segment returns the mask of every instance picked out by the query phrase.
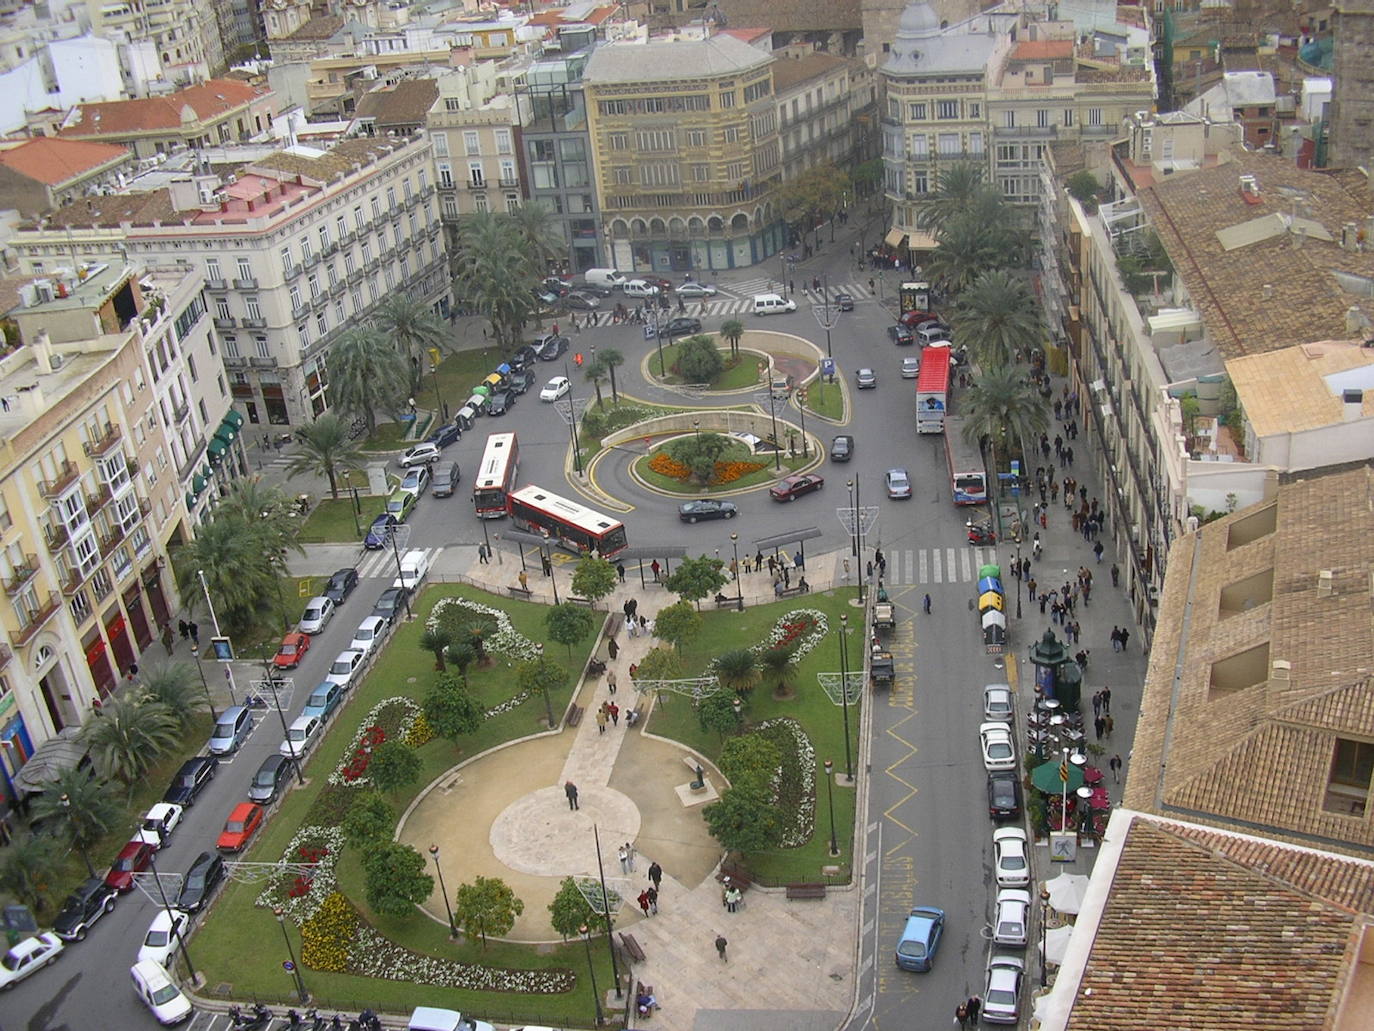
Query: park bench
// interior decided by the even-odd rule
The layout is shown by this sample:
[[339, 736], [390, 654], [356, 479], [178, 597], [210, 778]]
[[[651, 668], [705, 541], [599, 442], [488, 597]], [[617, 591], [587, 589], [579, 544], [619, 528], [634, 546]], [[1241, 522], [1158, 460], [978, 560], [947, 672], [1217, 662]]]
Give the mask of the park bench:
[[507, 587], [508, 593], [513, 597], [519, 597], [529, 601], [533, 593], [528, 589], [513, 585]]
[[592, 599], [572, 595], [568, 595], [567, 599], [569, 602], [589, 608], [594, 608], [594, 603]]
[[651, 1019], [653, 1011], [656, 1006], [651, 1007], [646, 1011], [640, 1011], [637, 1002], [638, 998], [642, 996], [650, 998], [654, 998], [654, 989], [653, 985], [646, 985], [642, 982], [635, 981], [635, 991], [632, 1003], [632, 1007], [639, 1018], [643, 1020]]
[[644, 962], [646, 958], [646, 954], [633, 935], [626, 932], [618, 932], [618, 936], [625, 951], [634, 962]]
[[625, 618], [622, 612], [610, 613], [606, 626], [605, 633], [607, 638], [614, 638], [620, 633], [624, 626]]
[[716, 599], [714, 603], [717, 609], [733, 609], [741, 606], [740, 600], [735, 597], [724, 597]]
[[804, 589], [800, 584], [796, 584], [779, 590], [775, 590], [775, 596], [780, 597], [786, 597], [806, 593], [808, 589]]
[[568, 727], [577, 727], [581, 722], [585, 712], [585, 708], [576, 704], [572, 704], [569, 710], [565, 722]]
[[716, 879], [722, 882], [728, 878], [732, 884], [739, 888], [741, 892], [746, 891], [753, 883], [751, 875], [742, 867], [735, 863], [723, 863]]
[[811, 899], [824, 899], [826, 895], [826, 886], [821, 883], [799, 883], [787, 885], [786, 890], [786, 898], [790, 900]]

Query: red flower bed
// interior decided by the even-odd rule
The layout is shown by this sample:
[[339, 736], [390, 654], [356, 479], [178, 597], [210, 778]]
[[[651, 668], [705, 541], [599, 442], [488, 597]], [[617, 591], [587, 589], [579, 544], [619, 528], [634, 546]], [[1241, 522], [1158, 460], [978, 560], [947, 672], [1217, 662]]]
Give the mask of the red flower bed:
[[341, 773], [345, 781], [352, 782], [364, 776], [370, 762], [370, 756], [371, 750], [384, 741], [387, 736], [381, 727], [375, 725], [366, 729], [361, 737], [360, 744], [354, 752], [352, 758], [341, 768]]
[[[300, 861], [313, 867], [318, 865], [329, 853], [328, 849], [318, 846], [301, 846], [297, 851]], [[301, 873], [296, 876], [291, 887], [288, 891], [289, 898], [298, 898], [308, 893], [313, 885], [314, 878], [313, 873]]]
[[782, 633], [778, 640], [771, 645], [771, 650], [786, 649], [794, 647], [810, 632], [817, 626], [814, 617], [804, 616], [792, 621], [784, 622], [781, 627]]

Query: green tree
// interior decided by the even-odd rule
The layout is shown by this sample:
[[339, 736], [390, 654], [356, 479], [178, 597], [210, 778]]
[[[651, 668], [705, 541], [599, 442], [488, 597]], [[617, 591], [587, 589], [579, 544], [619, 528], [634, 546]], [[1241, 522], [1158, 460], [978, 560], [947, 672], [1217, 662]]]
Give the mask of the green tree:
[[712, 383], [724, 369], [724, 361], [712, 338], [706, 335], [696, 335], [685, 339], [679, 344], [676, 363], [679, 374], [687, 383]]
[[925, 230], [938, 231], [958, 216], [966, 213], [985, 195], [996, 195], [994, 188], [987, 182], [983, 165], [971, 162], [959, 162], [942, 170], [939, 175], [934, 190], [919, 205], [916, 225]]
[[712, 664], [712, 669], [721, 685], [733, 693], [748, 696], [758, 684], [761, 676], [757, 657], [752, 649], [741, 648], [724, 652], [717, 656]]
[[609, 376], [612, 391], [613, 401], [618, 404], [618, 393], [615, 370], [625, 362], [624, 354], [618, 349], [611, 347], [598, 349], [597, 356], [597, 361], [601, 362], [605, 367]]
[[445, 654], [447, 650], [453, 643], [453, 635], [449, 629], [441, 625], [428, 628], [422, 633], [419, 643], [421, 648], [432, 653], [435, 659], [435, 670], [441, 673], [445, 671]]
[[601, 384], [608, 376], [608, 369], [602, 357], [598, 354], [592, 361], [588, 362], [584, 368], [584, 375], [587, 380], [593, 383], [596, 396], [596, 408], [604, 407], [604, 401], [601, 389]]
[[566, 877], [561, 881], [559, 890], [547, 907], [550, 914], [552, 926], [565, 940], [579, 936], [581, 926], [596, 927], [602, 926], [602, 922], [593, 911], [580, 890], [574, 878]]
[[197, 528], [196, 536], [173, 553], [173, 564], [177, 582], [183, 598], [196, 599], [200, 594], [202, 572], [217, 613], [224, 627], [231, 631], [242, 631], [253, 625], [259, 613], [270, 606], [270, 600], [278, 587], [272, 562], [266, 552], [266, 543], [253, 528], [224, 513], [218, 513]]
[[515, 918], [523, 912], [524, 904], [504, 881], [479, 875], [473, 884], [464, 883], [457, 889], [454, 905], [454, 920], [470, 937], [479, 936], [485, 951], [488, 934], [499, 936], [507, 934], [514, 926]]
[[819, 223], [825, 217], [838, 211], [849, 186], [849, 176], [830, 161], [814, 166], [784, 185], [778, 197], [785, 219], [802, 233], [808, 230], [813, 231], [813, 246], [819, 247]]
[[470, 641], [460, 641], [449, 646], [445, 653], [448, 662], [458, 669], [461, 678], [465, 687], [468, 685], [467, 670], [478, 657], [478, 653]]
[[1077, 171], [1066, 180], [1065, 187], [1068, 193], [1076, 199], [1085, 204], [1095, 198], [1100, 188], [1096, 179], [1090, 171], [1085, 169]]
[[592, 633], [594, 625], [594, 616], [590, 610], [574, 603], [566, 602], [549, 608], [544, 619], [549, 638], [553, 641], [565, 644], [570, 663], [572, 659], [572, 646], [583, 641]]
[[418, 394], [422, 382], [425, 355], [431, 351], [442, 351], [447, 347], [448, 333], [443, 323], [429, 306], [417, 297], [401, 291], [388, 293], [374, 310], [372, 315], [376, 329], [384, 335], [404, 360], [409, 372], [408, 384], [411, 395]]
[[485, 709], [471, 694], [460, 680], [449, 673], [439, 677], [435, 686], [425, 698], [422, 706], [426, 719], [436, 734], [446, 739], [456, 742], [458, 738], [476, 731], [485, 719]]
[[973, 444], [986, 437], [991, 442], [993, 471], [1001, 468], [1001, 461], [1021, 452], [1023, 442], [1036, 440], [1048, 425], [1047, 404], [1037, 390], [1024, 366], [1008, 365], [984, 370], [965, 394], [961, 406], [964, 416], [964, 436]]
[[340, 827], [347, 841], [356, 846], [364, 846], [372, 842], [389, 839], [396, 825], [396, 814], [394, 808], [380, 792], [372, 789], [365, 789], [354, 793], [341, 822]]
[[730, 438], [722, 434], [707, 432], [681, 436], [670, 441], [666, 447], [671, 458], [689, 467], [694, 481], [706, 486], [714, 479], [716, 463], [734, 446]]
[[48, 822], [79, 851], [91, 877], [96, 875], [87, 851], [113, 828], [123, 815], [113, 787], [109, 782], [91, 776], [87, 769], [73, 767], [64, 770], [39, 794], [32, 805], [30, 815], [35, 822]]
[[207, 706], [207, 696], [191, 664], [184, 662], [166, 662], [144, 669], [142, 675], [142, 689], [145, 697], [166, 706], [176, 720], [178, 727], [183, 733], [192, 730], [198, 716]]
[[618, 575], [614, 566], [611, 562], [599, 556], [589, 554], [580, 558], [575, 567], [571, 582], [571, 588], [574, 595], [596, 601], [609, 595], [615, 590], [618, 580]]
[[516, 234], [535, 261], [535, 273], [540, 276], [547, 270], [549, 263], [567, 256], [566, 239], [560, 222], [551, 208], [541, 202], [527, 201], [506, 216], [514, 227]]
[[719, 331], [721, 336], [729, 343], [732, 356], [738, 357], [740, 342], [745, 331], [744, 323], [738, 319], [733, 318], [723, 322]]
[[882, 158], [875, 158], [855, 166], [851, 173], [851, 181], [854, 187], [856, 196], [869, 197], [877, 192], [883, 180], [884, 171]]
[[341, 473], [362, 468], [364, 457], [351, 438], [349, 426], [336, 414], [326, 413], [310, 424], [297, 427], [294, 432], [295, 452], [291, 462], [286, 469], [288, 475], [324, 475], [328, 480], [332, 497], [338, 499], [338, 478]]
[[780, 830], [775, 806], [770, 792], [758, 784], [747, 780], [741, 784], [732, 786], [723, 792], [719, 801], [706, 807], [703, 812], [709, 831], [724, 848], [731, 852], [745, 854], [767, 850], [777, 842]]
[[742, 723], [742, 714], [735, 712], [735, 703], [738, 699], [734, 694], [726, 691], [717, 691], [696, 701], [696, 711], [699, 722], [704, 731], [715, 731], [722, 740], [728, 735], [736, 732]]
[[400, 740], [385, 740], [372, 751], [367, 773], [379, 790], [387, 794], [394, 794], [404, 788], [414, 784], [418, 779], [422, 763], [416, 751]]
[[160, 757], [181, 743], [182, 733], [175, 716], [163, 703], [147, 700], [143, 695], [128, 692], [107, 699], [99, 711], [83, 725], [82, 734], [98, 774], [108, 780], [117, 779], [130, 787], [150, 769]]
[[664, 580], [664, 586], [684, 600], [698, 603], [698, 609], [700, 600], [714, 595], [726, 582], [723, 560], [703, 555], [696, 558], [686, 557], [680, 560], [678, 568]]
[[723, 744], [718, 764], [721, 770], [734, 786], [750, 781], [766, 789], [782, 764], [782, 754], [778, 745], [764, 734], [752, 733], [732, 737]]
[[759, 660], [764, 679], [771, 682], [774, 687], [775, 697], [786, 697], [791, 685], [795, 681], [797, 673], [793, 660], [796, 650], [794, 646], [789, 648], [768, 648], [761, 653]]
[[407, 361], [374, 326], [355, 326], [344, 331], [329, 351], [330, 391], [335, 404], [347, 414], [364, 420], [369, 436], [376, 431], [376, 412], [380, 410], [392, 414], [399, 412], [407, 396], [410, 379]]
[[412, 915], [416, 906], [429, 897], [433, 890], [434, 878], [425, 871], [427, 861], [414, 847], [392, 841], [379, 841], [370, 845], [363, 854], [363, 865], [366, 901], [373, 911], [386, 916], [405, 917]]
[[479, 663], [486, 659], [485, 642], [496, 634], [499, 628], [494, 617], [460, 606], [450, 606], [440, 620], [440, 625], [451, 634], [454, 645], [461, 643], [469, 645], [476, 653], [476, 658]]
[[528, 249], [520, 229], [509, 217], [489, 212], [464, 215], [458, 222], [455, 273], [455, 286], [459, 295], [489, 320], [496, 345], [511, 352], [518, 346], [521, 332], [535, 314], [536, 304], [533, 288], [537, 280], [538, 259]]
[[656, 646], [648, 652], [640, 663], [637, 672], [637, 679], [652, 681], [663, 681], [680, 679], [683, 674], [681, 659], [673, 648]]
[[1029, 354], [1042, 340], [1044, 331], [1038, 305], [1025, 279], [1007, 269], [984, 272], [961, 296], [955, 308], [952, 322], [956, 339], [969, 345], [982, 370], [1016, 363], [1019, 354]]
[[216, 518], [223, 517], [236, 522], [254, 534], [268, 553], [265, 557], [274, 568], [285, 572], [285, 554], [289, 549], [304, 557], [305, 551], [298, 543], [299, 523], [296, 503], [281, 488], [267, 484], [260, 476], [234, 478], [225, 491], [215, 512]]
[[925, 273], [945, 291], [956, 295], [965, 289], [987, 270], [1009, 263], [1000, 249], [1000, 235], [989, 230], [981, 221], [970, 215], [958, 215], [936, 231], [937, 247], [925, 265]]
[[701, 628], [701, 618], [688, 600], [684, 599], [660, 610], [654, 621], [654, 632], [656, 636], [674, 646], [677, 652], [681, 655], [682, 647], [696, 637]]
[[553, 727], [555, 723], [552, 707], [551, 692], [560, 688], [568, 681], [568, 673], [563, 667], [542, 656], [523, 662], [517, 667], [516, 676], [517, 685], [522, 692], [541, 694], [545, 703], [548, 727]]
[[16, 838], [0, 852], [0, 890], [40, 914], [45, 911], [51, 900], [59, 868], [59, 842], [50, 835], [32, 834]]

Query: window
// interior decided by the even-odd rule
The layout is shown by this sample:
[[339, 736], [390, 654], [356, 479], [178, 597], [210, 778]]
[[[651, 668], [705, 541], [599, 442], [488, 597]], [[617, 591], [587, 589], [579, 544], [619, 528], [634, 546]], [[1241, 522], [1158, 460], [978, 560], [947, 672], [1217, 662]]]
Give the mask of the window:
[[365, 222], [362, 206], [358, 205], [353, 208], [354, 229], [358, 232], [362, 232], [364, 228]]
[[446, 162], [438, 162], [437, 166], [438, 172], [439, 184], [441, 187], [450, 188], [454, 186], [451, 163]]
[[690, 129], [686, 131], [686, 145], [690, 147], [702, 147], [706, 146], [706, 132], [701, 129]]
[[969, 154], [980, 155], [984, 153], [984, 134], [981, 132], [971, 132], [968, 137]]
[[441, 208], [443, 217], [450, 220], [459, 218], [459, 211], [456, 199], [451, 196], [445, 196], [441, 202]]
[[512, 153], [512, 138], [510, 129], [495, 129], [495, 145], [498, 154], [508, 154]]
[[742, 161], [735, 161], [726, 164], [724, 168], [724, 178], [732, 182], [736, 182], [745, 176], [747, 167], [746, 163]]
[[769, 78], [763, 78], [745, 87], [743, 94], [745, 104], [751, 103], [771, 93], [771, 82]]
[[515, 214], [520, 208], [520, 199], [518, 194], [506, 194], [505, 197], [507, 214]]
[[678, 167], [675, 163], [661, 162], [663, 163], [647, 163], [640, 166], [640, 184], [644, 186], [674, 186], [679, 184]]
[[[319, 279], [317, 274], [312, 272], [308, 277], [307, 282], [309, 291], [312, 301], [317, 301], [320, 297], [321, 293]], [[364, 246], [366, 254], [366, 243]]]
[[732, 126], [724, 128], [723, 135], [723, 142], [728, 143], [737, 143], [739, 140], [739, 132], [737, 127]]
[[250, 319], [261, 320], [263, 316], [257, 296], [249, 296], [245, 298], [245, 303], [247, 311], [247, 317]]
[[[218, 259], [211, 258], [206, 260], [206, 279], [213, 281], [222, 281], [223, 277], [221, 267]], [[36, 268], [35, 271], [41, 271], [41, 268]]]
[[927, 173], [923, 171], [919, 171], [913, 174], [913, 193], [921, 195], [929, 193], [929, 181]]
[[735, 107], [736, 97], [734, 91], [728, 91], [719, 93], [719, 105], [723, 110]]
[[433, 141], [435, 155], [445, 157], [449, 156], [449, 143], [447, 134], [440, 132], [430, 134]]
[[898, 121], [901, 119], [901, 104], [897, 99], [889, 97], [888, 102], [888, 115], [891, 120]]
[[613, 168], [614, 182], [618, 185], [629, 185], [632, 181], [632, 169], [628, 166], [617, 166]]
[[1004, 128], [1016, 128], [1016, 115], [1014, 110], [1004, 111]]
[[484, 169], [481, 161], [470, 161], [468, 165], [468, 173], [470, 185], [477, 187], [485, 186], [484, 173]]
[[337, 287], [339, 282], [337, 273], [337, 269], [334, 263], [330, 262], [326, 269], [327, 277], [331, 291]]
[[251, 264], [249, 260], [245, 258], [238, 258], [236, 263], [238, 278], [242, 280], [251, 280], [253, 276]]
[[321, 252], [325, 253], [329, 250], [331, 242], [329, 228], [326, 224], [318, 226], [318, 233]]
[[1337, 738], [1329, 775], [1324, 809], [1363, 815], [1371, 781], [1374, 776], [1374, 743]]
[[959, 133], [940, 133], [937, 138], [938, 153], [942, 156], [949, 156], [958, 155], [961, 151], [961, 142]]
[[1101, 108], [1090, 108], [1088, 111], [1088, 125], [1096, 127], [1102, 125], [1103, 112]]
[[647, 130], [636, 132], [636, 146], [639, 151], [672, 151], [676, 149], [674, 134], [672, 130]]
[[516, 168], [514, 162], [509, 159], [503, 159], [500, 163], [500, 177], [503, 184], [510, 184], [515, 182], [517, 178]]
[[561, 140], [559, 149], [561, 157], [566, 161], [585, 160], [586, 156], [586, 149], [583, 140], [575, 138]]
[[1045, 128], [1050, 126], [1050, 112], [1046, 109], [1037, 109], [1036, 114], [1036, 126], [1039, 128]]
[[294, 266], [294, 260], [291, 251], [289, 247], [283, 247], [279, 254], [284, 274], [289, 277], [293, 274]]
[[959, 102], [956, 100], [941, 100], [936, 102], [937, 117], [940, 119], [957, 119], [959, 116]]
[[981, 119], [981, 104], [978, 102], [968, 102], [968, 113], [967, 117], [971, 120]]
[[700, 182], [710, 180], [710, 166], [707, 164], [698, 163], [691, 165], [692, 180]]
[[350, 248], [344, 252], [344, 264], [346, 276], [352, 276], [355, 271], [355, 261], [352, 249]]
[[1074, 111], [1072, 108], [1065, 108], [1062, 113], [1062, 125], [1070, 127], [1075, 124]]
[[257, 355], [262, 358], [269, 358], [272, 356], [267, 337], [263, 335], [255, 335], [254, 339]]
[[224, 336], [223, 341], [226, 357], [236, 359], [240, 357], [240, 353], [236, 338], [232, 336]]
[[924, 135], [913, 135], [910, 140], [909, 155], [914, 158], [923, 159], [928, 156], [928, 137]]
[[328, 318], [327, 309], [321, 309], [318, 313], [316, 319], [316, 326], [321, 337], [328, 333]]
[[925, 120], [928, 118], [927, 107], [926, 103], [908, 103], [908, 119], [914, 121]]
[[486, 193], [479, 193], [474, 196], [474, 210], [479, 213], [485, 213], [489, 210]]
[[614, 150], [625, 150], [629, 149], [629, 134], [624, 132], [617, 132], [608, 134], [607, 139], [609, 149]]
[[380, 196], [374, 195], [370, 200], [372, 219], [375, 220], [381, 217], [381, 203]]
[[480, 146], [479, 135], [477, 131], [466, 131], [463, 133], [464, 143], [464, 151], [467, 156], [480, 156], [481, 152]]

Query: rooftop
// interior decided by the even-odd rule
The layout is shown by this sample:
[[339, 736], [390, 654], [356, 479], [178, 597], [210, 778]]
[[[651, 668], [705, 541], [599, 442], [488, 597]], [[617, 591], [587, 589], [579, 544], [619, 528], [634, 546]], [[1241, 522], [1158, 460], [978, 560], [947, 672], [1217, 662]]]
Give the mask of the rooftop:
[[1374, 349], [1364, 347], [1362, 340], [1316, 342], [1243, 357], [1227, 362], [1226, 369], [1254, 433], [1260, 438], [1341, 424], [1345, 417], [1342, 390], [1363, 389], [1362, 415], [1374, 417]]
[[810, 80], [821, 78], [847, 66], [848, 62], [841, 58], [820, 52], [816, 52], [797, 58], [779, 58], [773, 68], [774, 93], [780, 94]]
[[344, 27], [345, 21], [343, 17], [335, 15], [318, 15], [308, 20], [285, 38], [292, 41], [327, 41], [340, 31]]
[[918, 0], [906, 7], [902, 14], [888, 60], [879, 66], [883, 72], [893, 75], [925, 76], [955, 73], [987, 75], [1004, 33], [999, 27], [989, 31], [989, 26], [997, 26], [999, 21], [989, 16], [979, 17], [945, 28], [928, 0]]
[[0, 409], [0, 438], [12, 440], [33, 424], [38, 413], [52, 410], [64, 399], [83, 386], [93, 373], [100, 369], [128, 338], [126, 333], [94, 336], [77, 350], [61, 349], [62, 359], [60, 366], [49, 371], [43, 367], [37, 351], [29, 346], [20, 347], [0, 362], [0, 396], [5, 403]]
[[1049, 39], [1047, 40], [1028, 40], [1020, 42], [1013, 48], [1009, 56], [1010, 61], [1065, 60], [1073, 58], [1075, 51], [1075, 44], [1073, 39]]
[[700, 78], [736, 74], [764, 67], [775, 60], [773, 56], [728, 35], [717, 35], [705, 40], [637, 43], [625, 40], [597, 47], [587, 62], [583, 78], [589, 85], [625, 85], [649, 81], [696, 80]]
[[393, 86], [376, 89], [362, 97], [357, 106], [357, 118], [372, 119], [380, 130], [389, 127], [417, 126], [423, 124], [427, 113], [439, 96], [439, 86], [433, 78], [402, 79]]
[[0, 164], [23, 176], [50, 186], [57, 186], [108, 164], [131, 158], [129, 150], [124, 147], [83, 140], [70, 140], [46, 137], [37, 137], [0, 152]]
[[62, 136], [118, 136], [159, 130], [177, 131], [189, 120], [209, 121], [270, 93], [234, 79], [213, 79], [165, 96], [78, 105], [70, 123], [63, 128]]

